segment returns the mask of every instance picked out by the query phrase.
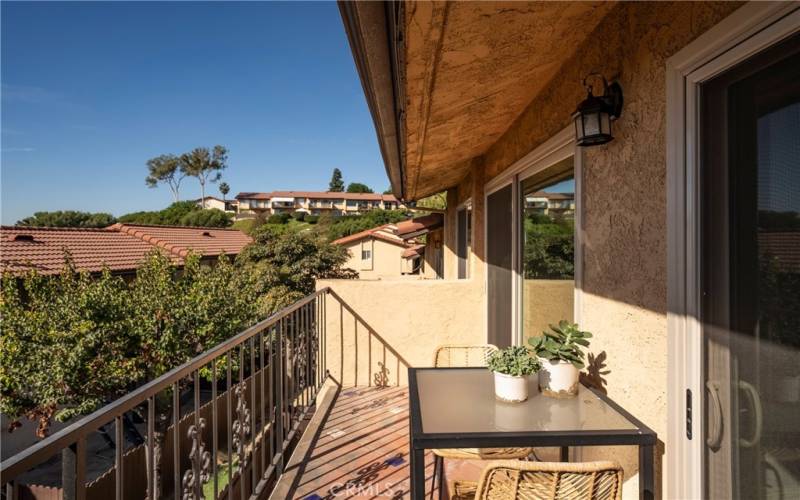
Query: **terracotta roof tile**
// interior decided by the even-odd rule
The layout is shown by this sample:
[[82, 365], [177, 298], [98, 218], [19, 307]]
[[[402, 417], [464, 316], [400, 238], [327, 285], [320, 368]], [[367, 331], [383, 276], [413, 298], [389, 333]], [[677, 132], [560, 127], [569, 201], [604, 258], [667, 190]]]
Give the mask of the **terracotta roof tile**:
[[768, 255], [777, 260], [778, 267], [785, 271], [794, 272], [800, 272], [800, 232], [795, 232], [785, 231], [783, 232], [758, 232], [758, 239], [759, 250], [762, 255]]
[[223, 253], [234, 256], [253, 240], [241, 231], [229, 229], [116, 224], [104, 229], [69, 228], [0, 227], [0, 272], [23, 272], [34, 269], [44, 274], [58, 274], [65, 266], [65, 251], [70, 253], [76, 269], [93, 273], [102, 271], [104, 267], [117, 272], [131, 272], [141, 264], [149, 252], [159, 248], [177, 265], [182, 265], [184, 257], [193, 251], [207, 257], [215, 257]]
[[427, 215], [404, 221], [398, 223], [394, 234], [401, 238], [406, 239], [418, 236], [429, 232], [443, 226], [444, 222], [443, 214], [437, 213], [432, 213]]
[[[43, 274], [57, 274], [63, 270], [65, 263], [65, 251], [69, 251], [76, 269], [91, 272], [101, 272], [106, 265], [111, 271], [131, 271], [140, 265], [148, 253], [155, 249], [152, 245], [120, 232], [103, 229], [3, 227], [0, 231], [0, 270], [11, 272], [22, 272], [34, 269]], [[177, 263], [181, 260], [177, 256], [172, 259]]]

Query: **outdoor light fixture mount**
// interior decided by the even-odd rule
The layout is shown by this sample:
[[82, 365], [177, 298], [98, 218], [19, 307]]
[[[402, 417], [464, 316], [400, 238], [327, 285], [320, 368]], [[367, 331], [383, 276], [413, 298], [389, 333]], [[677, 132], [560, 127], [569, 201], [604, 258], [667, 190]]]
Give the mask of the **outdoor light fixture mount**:
[[[623, 98], [622, 89], [618, 82], [609, 83], [602, 74], [593, 73], [583, 78], [583, 85], [587, 91], [587, 98], [579, 104], [576, 111], [573, 115], [577, 145], [585, 147], [605, 144], [614, 139], [611, 131], [611, 121], [615, 120], [620, 116], [623, 104]], [[603, 86], [603, 94], [599, 96], [593, 95], [593, 86], [586, 82], [592, 77], [601, 79]]]

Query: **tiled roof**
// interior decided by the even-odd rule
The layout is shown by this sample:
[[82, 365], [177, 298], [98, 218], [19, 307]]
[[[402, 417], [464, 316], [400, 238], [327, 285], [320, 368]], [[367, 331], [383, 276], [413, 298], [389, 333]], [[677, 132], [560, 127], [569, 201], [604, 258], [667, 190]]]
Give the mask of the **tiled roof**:
[[397, 198], [390, 194], [370, 193], [323, 192], [299, 191], [275, 191], [271, 192], [242, 192], [236, 195], [236, 199], [247, 199], [268, 200], [274, 198], [300, 198], [323, 199], [336, 199], [366, 201], [374, 201], [397, 202]]
[[410, 246], [402, 239], [394, 235], [395, 225], [391, 224], [386, 224], [381, 226], [380, 226], [346, 236], [333, 241], [333, 244], [344, 245], [370, 238], [378, 239], [389, 243], [404, 247]]
[[[3, 227], [0, 231], [0, 270], [7, 272], [22, 272], [34, 269], [43, 274], [57, 274], [63, 270], [65, 263], [65, 251], [69, 252], [77, 270], [92, 272], [101, 272], [105, 264], [111, 271], [130, 271], [139, 266], [154, 246], [124, 233], [105, 229]], [[172, 259], [177, 263], [181, 259], [175, 255]]]
[[207, 257], [219, 256], [222, 252], [234, 256], [253, 240], [241, 231], [229, 229], [116, 224], [107, 228], [99, 229], [77, 228], [1, 227], [0, 232], [0, 271], [21, 272], [34, 269], [43, 274], [57, 274], [63, 269], [65, 262], [65, 251], [69, 253], [76, 269], [93, 273], [102, 271], [104, 267], [117, 272], [127, 272], [135, 270], [143, 261], [148, 253], [158, 247], [178, 265], [183, 264], [183, 258], [193, 251]]
[[230, 255], [236, 255], [253, 240], [244, 232], [234, 229], [170, 226], [146, 225], [115, 224], [107, 229], [116, 230], [128, 234], [151, 244], [163, 248], [180, 257], [185, 257], [192, 251], [207, 257], [219, 256], [223, 253]]
[[784, 231], [786, 232], [758, 232], [758, 239], [759, 250], [761, 254], [765, 254], [776, 259], [778, 267], [785, 271], [796, 272], [800, 272], [800, 232]]
[[423, 255], [425, 247], [425, 245], [419, 244], [418, 245], [414, 245], [403, 252], [402, 255], [403, 258], [411, 258]]
[[407, 239], [424, 234], [443, 226], [444, 222], [443, 214], [439, 213], [433, 213], [405, 221], [397, 223], [397, 228], [394, 232], [399, 238]]

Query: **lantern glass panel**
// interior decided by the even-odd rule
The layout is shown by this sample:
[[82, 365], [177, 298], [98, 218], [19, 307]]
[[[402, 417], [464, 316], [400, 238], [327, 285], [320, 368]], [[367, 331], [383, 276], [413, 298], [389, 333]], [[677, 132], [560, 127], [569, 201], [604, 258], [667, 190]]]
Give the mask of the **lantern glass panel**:
[[599, 113], [595, 112], [591, 112], [583, 115], [584, 128], [585, 136], [591, 136], [601, 133], [600, 128]]
[[600, 125], [601, 133], [608, 135], [612, 134], [611, 133], [610, 116], [607, 112], [602, 112], [599, 114], [600, 118]]

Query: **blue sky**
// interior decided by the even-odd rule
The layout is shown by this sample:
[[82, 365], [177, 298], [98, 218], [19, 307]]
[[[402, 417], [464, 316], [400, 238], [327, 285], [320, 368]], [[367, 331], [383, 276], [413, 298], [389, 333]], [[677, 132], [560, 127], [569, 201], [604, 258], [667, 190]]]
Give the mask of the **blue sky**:
[[[138, 210], [162, 208], [172, 201], [168, 188], [149, 189], [145, 186], [146, 160], [163, 153], [180, 153], [198, 146], [225, 145], [229, 150], [229, 167], [223, 176], [234, 192], [282, 189], [326, 189], [333, 167], [342, 169], [346, 182], [361, 181], [382, 192], [388, 185], [371, 120], [335, 3], [2, 3], [2, 222], [8, 225], [38, 210], [68, 209], [111, 212], [116, 215]], [[197, 180], [184, 179], [182, 199], [200, 196]], [[219, 195], [214, 185], [209, 194]]]

